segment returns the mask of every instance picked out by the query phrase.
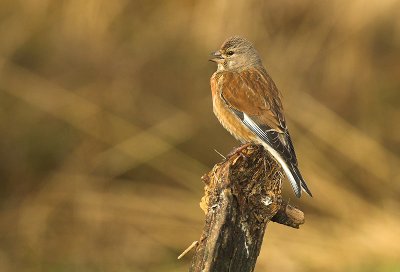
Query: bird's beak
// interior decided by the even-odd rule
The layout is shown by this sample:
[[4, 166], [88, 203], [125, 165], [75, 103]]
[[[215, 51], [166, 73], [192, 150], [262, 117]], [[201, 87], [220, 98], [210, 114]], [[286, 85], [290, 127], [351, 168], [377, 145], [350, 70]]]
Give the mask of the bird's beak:
[[212, 52], [211, 55], [212, 58], [208, 60], [216, 63], [222, 63], [224, 61], [224, 57], [223, 59], [221, 52], [220, 54], [220, 51], [215, 51], [217, 52]]

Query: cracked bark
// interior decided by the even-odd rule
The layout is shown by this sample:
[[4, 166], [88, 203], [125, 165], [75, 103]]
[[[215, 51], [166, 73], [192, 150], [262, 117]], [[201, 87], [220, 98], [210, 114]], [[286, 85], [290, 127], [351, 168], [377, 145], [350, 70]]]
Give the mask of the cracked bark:
[[246, 272], [253, 271], [260, 251], [267, 222], [272, 221], [296, 228], [304, 222], [304, 214], [299, 210], [289, 205], [286, 201], [282, 200], [281, 193], [283, 174], [281, 168], [260, 145], [244, 145], [222, 162], [215, 165], [213, 169], [202, 177], [205, 187], [205, 194], [201, 201], [200, 205], [206, 215], [205, 225], [190, 267], [190, 272], [206, 272], [213, 271], [217, 272], [231, 271]]

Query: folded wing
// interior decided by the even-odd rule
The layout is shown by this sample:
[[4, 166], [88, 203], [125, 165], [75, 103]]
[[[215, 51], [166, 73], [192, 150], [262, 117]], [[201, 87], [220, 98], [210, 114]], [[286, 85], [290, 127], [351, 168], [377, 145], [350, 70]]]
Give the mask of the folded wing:
[[301, 189], [304, 189], [311, 197], [311, 193], [307, 186], [298, 169], [298, 165], [296, 156], [290, 136], [286, 126], [279, 92], [271, 79], [263, 68], [253, 68], [239, 72], [227, 72], [222, 79], [222, 91], [221, 96], [232, 111], [262, 142], [265, 147], [280, 164], [285, 172], [297, 197], [301, 197]]

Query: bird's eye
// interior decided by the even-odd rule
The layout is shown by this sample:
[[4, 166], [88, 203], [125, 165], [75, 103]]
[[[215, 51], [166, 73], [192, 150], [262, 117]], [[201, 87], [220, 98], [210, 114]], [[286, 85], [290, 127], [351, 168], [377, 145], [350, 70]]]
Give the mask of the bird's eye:
[[232, 51], [228, 51], [227, 54], [229, 56], [231, 56], [235, 53]]

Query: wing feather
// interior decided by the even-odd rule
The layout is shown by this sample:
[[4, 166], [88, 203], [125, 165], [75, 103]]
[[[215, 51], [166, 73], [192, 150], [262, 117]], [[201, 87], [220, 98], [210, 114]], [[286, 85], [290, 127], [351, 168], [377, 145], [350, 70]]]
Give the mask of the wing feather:
[[310, 196], [311, 193], [297, 168], [298, 164], [291, 138], [284, 119], [282, 105], [279, 92], [272, 80], [263, 68], [252, 68], [245, 71], [237, 72], [229, 72], [225, 73], [222, 81], [221, 97], [236, 116], [268, 146], [273, 156], [277, 159], [284, 169], [296, 195], [300, 196], [302, 187]]

